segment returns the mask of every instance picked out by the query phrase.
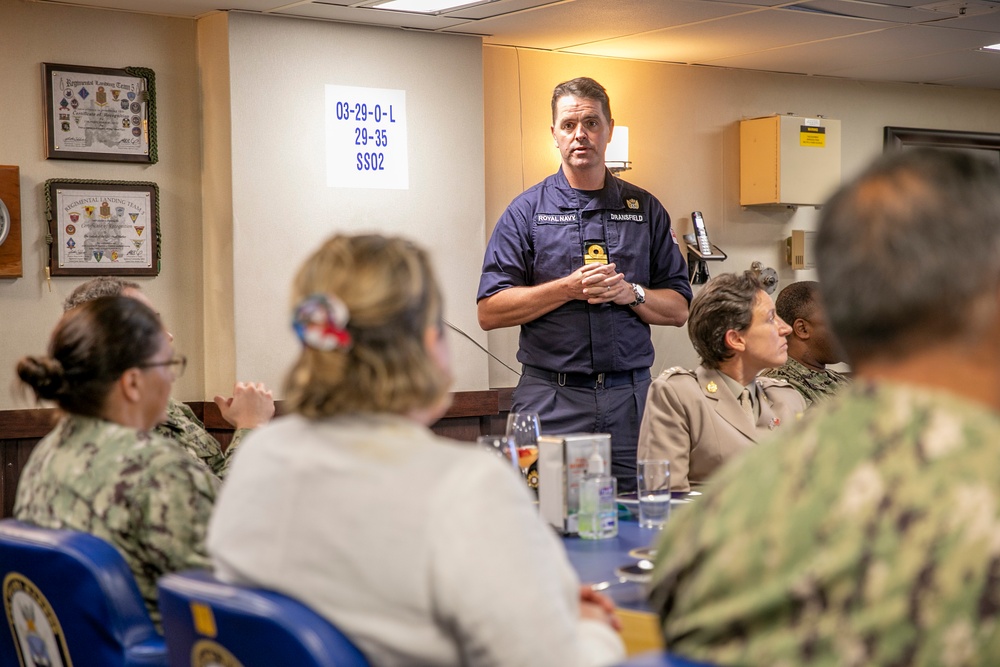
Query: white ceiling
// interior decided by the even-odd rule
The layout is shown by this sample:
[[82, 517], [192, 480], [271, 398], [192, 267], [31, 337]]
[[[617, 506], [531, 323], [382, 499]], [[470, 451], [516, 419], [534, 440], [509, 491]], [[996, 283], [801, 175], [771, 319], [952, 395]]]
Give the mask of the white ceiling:
[[221, 10], [236, 10], [438, 32], [478, 35], [487, 43], [568, 53], [878, 81], [905, 82], [1000, 89], [1000, 54], [979, 51], [985, 45], [1000, 43], [1000, 0], [802, 0], [794, 2], [767, 0], [496, 0], [431, 16], [373, 9], [379, 0], [79, 0], [61, 3], [193, 18]]

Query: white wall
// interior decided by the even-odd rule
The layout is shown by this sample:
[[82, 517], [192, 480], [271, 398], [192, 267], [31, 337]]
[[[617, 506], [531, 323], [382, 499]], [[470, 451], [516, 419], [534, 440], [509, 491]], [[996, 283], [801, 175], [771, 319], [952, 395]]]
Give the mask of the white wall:
[[[475, 293], [484, 244], [484, 193], [482, 52], [479, 38], [438, 35], [399, 30], [235, 13], [229, 16], [229, 57], [231, 100], [235, 352], [237, 377], [258, 379], [278, 387], [299, 346], [290, 331], [288, 294], [294, 272], [303, 259], [323, 240], [335, 232], [377, 231], [410, 237], [429, 249], [445, 296], [445, 317], [485, 344], [487, 339], [475, 320]], [[405, 90], [408, 132], [409, 190], [329, 188], [326, 184], [324, 96], [326, 84]], [[486, 356], [459, 335], [450, 336], [457, 390], [485, 389], [487, 385]]]
[[[0, 98], [0, 164], [20, 167], [23, 278], [0, 280], [0, 409], [27, 407], [35, 404], [15, 388], [15, 364], [24, 354], [45, 354], [49, 333], [61, 314], [62, 300], [86, 278], [59, 277], [46, 284], [47, 247], [44, 242], [45, 224], [44, 180], [55, 178], [150, 181], [159, 184], [163, 260], [160, 274], [154, 278], [138, 278], [175, 336], [178, 350], [191, 358], [187, 374], [175, 386], [175, 396], [186, 401], [203, 399], [201, 354], [203, 349], [200, 195], [200, 107], [193, 21], [13, 0], [0, 0], [0, 79], [4, 91]], [[156, 76], [159, 163], [151, 165], [101, 161], [45, 160], [42, 66], [43, 62], [113, 68], [139, 66], [152, 68]]]
[[[633, 168], [621, 177], [653, 192], [671, 213], [677, 235], [691, 232], [690, 211], [702, 210], [713, 242], [729, 254], [726, 261], [709, 263], [711, 274], [749, 269], [754, 259], [779, 271], [779, 288], [796, 281], [816, 279], [815, 271], [792, 271], [784, 259], [784, 239], [795, 229], [815, 230], [818, 212], [812, 207], [763, 207], [744, 210], [739, 204], [739, 120], [774, 114], [819, 115], [842, 121], [842, 177], [848, 178], [882, 151], [883, 126], [896, 126], [1000, 133], [1000, 92], [924, 85], [888, 84], [566, 55], [488, 46], [484, 48], [487, 155], [487, 234], [514, 195], [558, 169], [559, 157], [551, 138], [551, 91], [557, 83], [579, 76], [591, 76], [608, 88], [615, 123], [629, 127]], [[693, 366], [699, 362], [683, 328], [654, 327], [655, 373], [672, 365]], [[517, 329], [489, 332], [490, 348], [516, 369]], [[511, 386], [517, 377], [492, 361], [490, 369], [491, 386]]]

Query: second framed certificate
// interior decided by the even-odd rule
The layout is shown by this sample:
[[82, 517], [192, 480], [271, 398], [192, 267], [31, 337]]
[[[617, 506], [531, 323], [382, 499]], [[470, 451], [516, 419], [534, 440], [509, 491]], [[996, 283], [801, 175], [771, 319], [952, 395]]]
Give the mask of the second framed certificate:
[[102, 275], [132, 275], [155, 276], [159, 273], [160, 239], [158, 223], [158, 186], [149, 182], [61, 180], [53, 179], [45, 182], [47, 213], [51, 238], [49, 267], [52, 276], [67, 275], [87, 276]]

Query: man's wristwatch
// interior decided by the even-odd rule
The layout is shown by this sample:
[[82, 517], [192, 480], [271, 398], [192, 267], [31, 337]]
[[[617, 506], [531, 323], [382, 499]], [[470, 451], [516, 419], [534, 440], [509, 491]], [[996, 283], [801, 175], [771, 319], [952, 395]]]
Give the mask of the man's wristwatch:
[[645, 293], [643, 287], [637, 284], [633, 283], [631, 286], [635, 296], [635, 300], [627, 305], [631, 307], [635, 307], [645, 302]]

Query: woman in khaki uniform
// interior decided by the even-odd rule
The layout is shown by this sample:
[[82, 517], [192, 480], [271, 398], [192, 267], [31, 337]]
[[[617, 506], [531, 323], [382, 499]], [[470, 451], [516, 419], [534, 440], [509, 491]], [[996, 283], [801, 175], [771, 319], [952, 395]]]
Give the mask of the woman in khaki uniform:
[[741, 274], [723, 274], [711, 280], [692, 301], [688, 326], [689, 336], [703, 363], [693, 371], [674, 367], [665, 371], [651, 384], [639, 436], [638, 458], [667, 458], [671, 465], [671, 488], [676, 491], [686, 491], [703, 482], [725, 462], [771, 433], [795, 421], [806, 409], [801, 395], [786, 382], [757, 376], [762, 370], [783, 365], [787, 357], [786, 336], [791, 328], [776, 315], [774, 303], [752, 272]]

